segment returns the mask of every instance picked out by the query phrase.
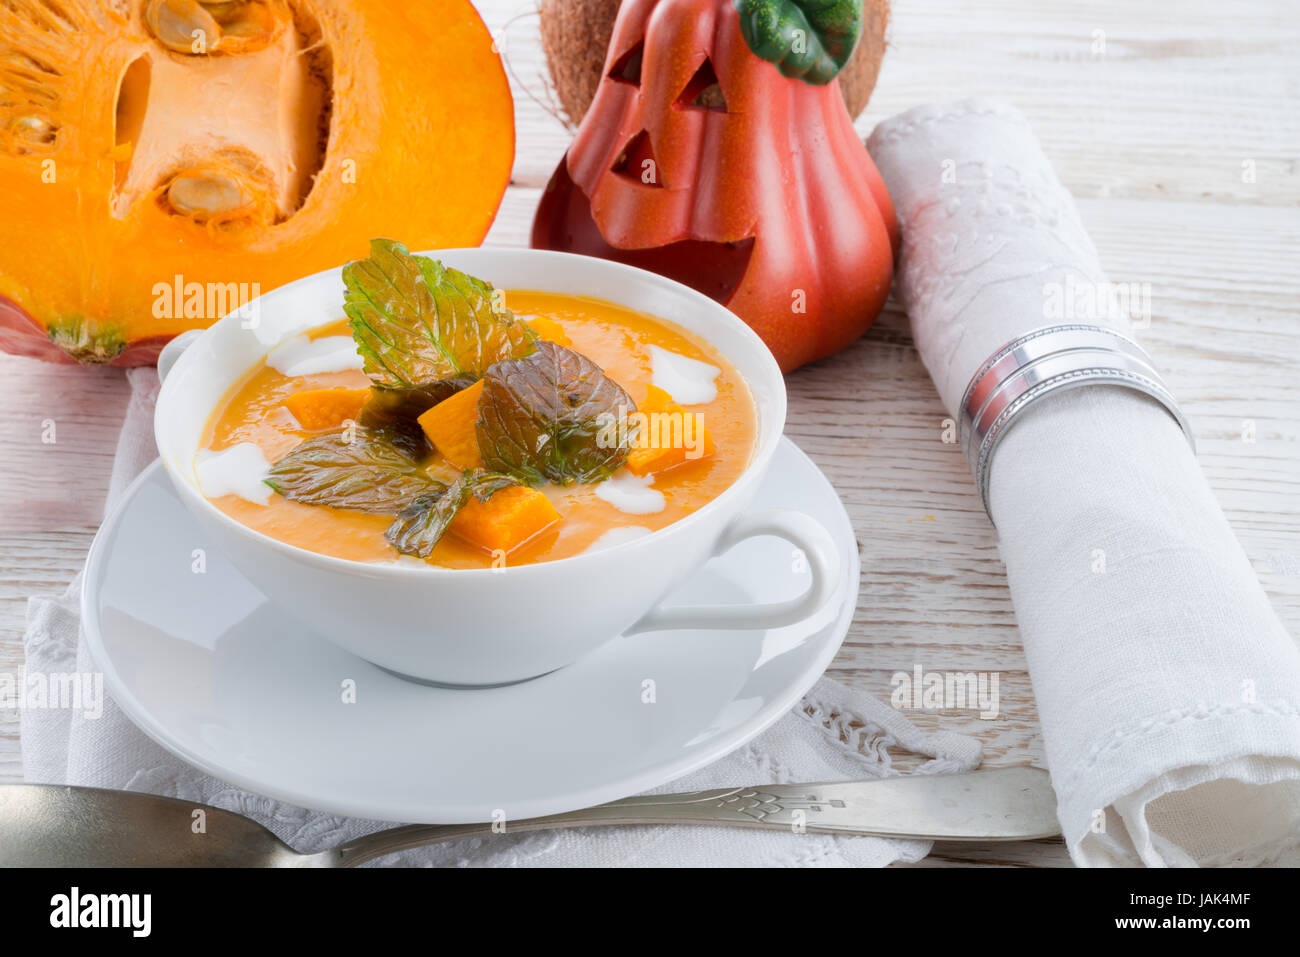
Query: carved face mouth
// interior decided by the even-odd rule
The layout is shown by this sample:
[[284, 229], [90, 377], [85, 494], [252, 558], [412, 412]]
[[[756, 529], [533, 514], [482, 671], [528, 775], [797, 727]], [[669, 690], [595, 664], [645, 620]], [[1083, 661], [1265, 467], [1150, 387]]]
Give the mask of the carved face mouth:
[[536, 248], [561, 250], [615, 261], [652, 271], [684, 284], [726, 305], [746, 274], [753, 251], [754, 238], [730, 242], [688, 239], [653, 248], [623, 249], [610, 245], [602, 236], [592, 215], [588, 199], [570, 178], [566, 163], [561, 161], [540, 202], [533, 225], [532, 245]]

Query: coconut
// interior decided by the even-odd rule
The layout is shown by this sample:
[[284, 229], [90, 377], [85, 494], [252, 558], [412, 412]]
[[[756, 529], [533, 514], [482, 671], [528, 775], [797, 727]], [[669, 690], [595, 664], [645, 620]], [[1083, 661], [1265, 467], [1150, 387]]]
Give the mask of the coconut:
[[[586, 113], [602, 77], [606, 53], [621, 0], [540, 0], [540, 34], [553, 87], [570, 126], [576, 126]], [[853, 55], [837, 77], [850, 115], [855, 119], [864, 110], [875, 84], [886, 45], [885, 34], [889, 16], [889, 0], [863, 0], [862, 34]]]
[[587, 111], [603, 73], [605, 56], [621, 0], [540, 0], [540, 33], [552, 84], [569, 124], [575, 128]]
[[889, 0], [863, 0], [863, 13], [862, 30], [859, 42], [849, 61], [838, 75], [841, 92], [851, 117], [856, 119], [866, 107], [877, 80], [886, 45], [885, 36], [890, 13]]

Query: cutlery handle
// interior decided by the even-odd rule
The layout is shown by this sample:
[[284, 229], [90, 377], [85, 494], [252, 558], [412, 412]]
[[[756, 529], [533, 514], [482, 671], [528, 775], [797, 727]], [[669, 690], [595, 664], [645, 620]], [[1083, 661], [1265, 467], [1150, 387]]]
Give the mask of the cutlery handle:
[[955, 841], [1004, 841], [1037, 839], [1059, 834], [1054, 797], [1047, 772], [1032, 767], [1015, 767], [949, 775], [912, 775], [862, 782], [836, 782], [714, 789], [694, 792], [633, 797], [578, 811], [511, 822], [405, 826], [368, 834], [333, 851], [340, 866], [353, 866], [383, 855], [415, 847], [470, 838], [564, 828], [619, 825], [718, 825], [783, 831]]

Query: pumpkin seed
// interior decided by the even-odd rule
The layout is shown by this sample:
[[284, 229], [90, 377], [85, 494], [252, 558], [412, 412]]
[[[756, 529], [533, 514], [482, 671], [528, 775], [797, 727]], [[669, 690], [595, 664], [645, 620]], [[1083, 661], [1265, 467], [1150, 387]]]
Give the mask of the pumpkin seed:
[[246, 5], [247, 0], [199, 0], [201, 6], [220, 22], [225, 23], [234, 18], [235, 14], [239, 12], [240, 8]]
[[253, 203], [253, 196], [246, 186], [234, 177], [209, 170], [200, 169], [183, 172], [174, 178], [167, 190], [167, 201], [177, 213], [199, 219], [204, 219], [239, 211]]
[[222, 31], [217, 21], [207, 8], [193, 0], [150, 0], [145, 10], [144, 19], [150, 31], [162, 45], [176, 52], [191, 54], [208, 52], [218, 44]]
[[42, 117], [31, 115], [18, 117], [12, 122], [10, 127], [15, 136], [20, 142], [30, 145], [48, 145], [54, 141], [56, 132], [54, 126], [47, 120]]

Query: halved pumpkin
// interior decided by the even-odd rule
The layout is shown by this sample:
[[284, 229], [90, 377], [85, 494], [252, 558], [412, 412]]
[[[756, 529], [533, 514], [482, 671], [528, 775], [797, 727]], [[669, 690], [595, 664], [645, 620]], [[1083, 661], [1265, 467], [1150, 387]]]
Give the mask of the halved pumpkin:
[[399, 236], [416, 249], [476, 245], [488, 230], [509, 179], [514, 147], [513, 100], [491, 37], [468, 0], [420, 4], [378, 0], [3, 0], [0, 4], [0, 350], [52, 360], [134, 365], [151, 363], [165, 340], [186, 329], [205, 326], [252, 297], [293, 279], [364, 256], [374, 236]]

